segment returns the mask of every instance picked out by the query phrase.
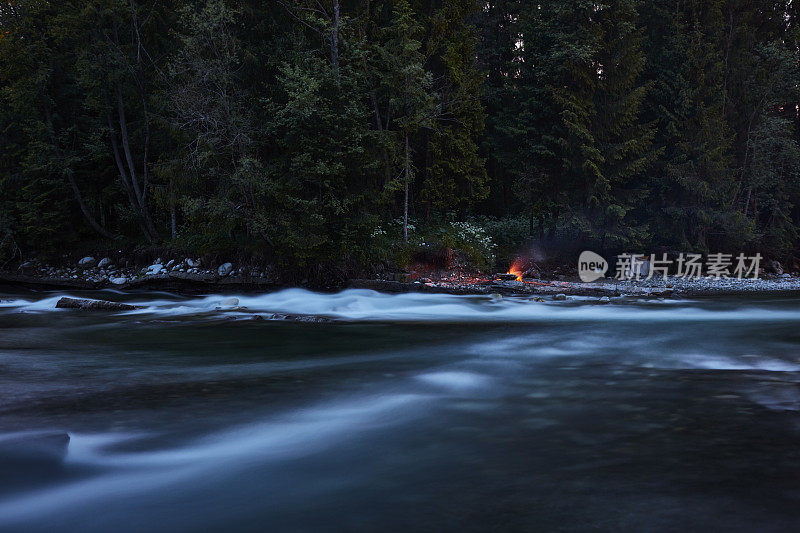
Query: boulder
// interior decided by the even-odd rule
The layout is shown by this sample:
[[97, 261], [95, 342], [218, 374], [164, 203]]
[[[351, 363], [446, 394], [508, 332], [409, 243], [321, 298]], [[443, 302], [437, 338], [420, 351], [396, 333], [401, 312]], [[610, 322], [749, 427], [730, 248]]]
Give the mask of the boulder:
[[155, 275], [159, 274], [164, 270], [164, 266], [161, 264], [157, 263], [152, 265], [147, 268], [146, 275]]
[[523, 273], [522, 277], [525, 279], [541, 279], [541, 275], [539, 271], [536, 267], [532, 267]]
[[221, 302], [221, 306], [224, 307], [231, 308], [240, 306], [239, 305], [239, 299], [235, 297], [225, 299]]
[[191, 268], [196, 268], [200, 266], [200, 261], [198, 260], [194, 260], [190, 258], [186, 258], [185, 261], [186, 265]]
[[232, 272], [233, 268], [231, 263], [225, 263], [221, 265], [220, 265], [218, 269], [218, 274], [220, 277], [224, 277], [228, 275]]
[[[27, 261], [19, 265], [18, 269], [21, 273], [26, 274], [31, 274], [39, 270], [34, 262], [30, 261]], [[42, 272], [46, 271], [45, 269], [41, 269]]]
[[93, 267], [96, 263], [96, 261], [94, 257], [88, 256], [83, 258], [78, 262], [78, 266], [82, 268], [89, 268]]
[[122, 276], [120, 277], [109, 277], [109, 280], [112, 284], [117, 285], [121, 285], [127, 283], [128, 279], [127, 277]]
[[78, 299], [66, 297], [62, 297], [56, 304], [56, 308], [63, 309], [98, 310], [113, 311], [134, 310], [141, 307], [128, 304], [101, 300], [83, 299]]
[[567, 296], [565, 294], [561, 293], [557, 294], [553, 297], [554, 302], [555, 301], [565, 301], [567, 300]]
[[783, 274], [784, 271], [780, 262], [776, 260], [771, 260], [773, 261], [768, 262], [765, 270], [768, 272], [773, 273], [779, 276]]
[[170, 269], [175, 265], [175, 261], [176, 260], [172, 259], [168, 261], [165, 266], [166, 269]]
[[414, 271], [414, 272], [407, 273], [403, 273], [401, 281], [407, 283], [418, 281], [420, 277], [418, 273]]
[[51, 467], [59, 465], [66, 456], [70, 439], [67, 433], [56, 431], [38, 431], [28, 433], [16, 434], [0, 439], [0, 467], [5, 475], [11, 474], [17, 474], [22, 478], [30, 476], [32, 469], [43, 467]]
[[605, 297], [600, 298], [599, 303], [604, 304], [610, 303], [611, 301], [611, 299], [607, 296], [603, 296]]
[[110, 258], [106, 257], [102, 259], [101, 259], [97, 266], [99, 267], [97, 268], [106, 268], [112, 265], [112, 261]]

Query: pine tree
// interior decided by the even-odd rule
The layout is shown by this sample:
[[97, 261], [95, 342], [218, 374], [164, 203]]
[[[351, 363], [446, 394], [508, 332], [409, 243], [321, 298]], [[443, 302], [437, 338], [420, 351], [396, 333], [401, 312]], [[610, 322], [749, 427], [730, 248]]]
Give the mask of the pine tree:
[[597, 23], [603, 28], [596, 61], [599, 74], [595, 103], [596, 114], [594, 127], [598, 150], [603, 158], [599, 166], [599, 180], [594, 184], [593, 191], [587, 200], [588, 225], [594, 228], [593, 233], [600, 238], [602, 247], [641, 249], [648, 240], [646, 221], [636, 217], [636, 210], [641, 211], [646, 195], [646, 174], [659, 154], [652, 146], [655, 130], [653, 124], [644, 122], [641, 117], [642, 108], [649, 86], [641, 80], [645, 59], [642, 49], [642, 29], [639, 25], [638, 10], [644, 5], [638, 0], [613, 0], [595, 13]]
[[737, 169], [734, 173], [736, 190], [728, 218], [743, 219], [767, 249], [775, 252], [784, 251], [797, 239], [797, 233], [791, 217], [791, 212], [798, 199], [798, 144], [792, 130], [796, 116], [798, 56], [796, 30], [791, 24], [792, 6], [790, 2], [776, 2], [768, 5], [750, 0], [729, 0], [724, 7], [724, 43], [725, 57], [726, 117], [734, 133], [733, 145]]
[[414, 177], [412, 146], [412, 138], [423, 127], [430, 128], [432, 124], [432, 117], [438, 114], [431, 75], [425, 68], [425, 57], [423, 52], [422, 35], [423, 28], [417, 21], [408, 0], [398, 0], [393, 4], [391, 20], [386, 30], [387, 41], [382, 49], [383, 59], [387, 69], [383, 82], [389, 95], [389, 102], [400, 143], [402, 148], [399, 152], [401, 158], [403, 199], [403, 242], [408, 243], [409, 196]]
[[477, 69], [475, 54], [477, 38], [476, 30], [467, 20], [476, 12], [478, 5], [474, 0], [445, 0], [443, 7], [433, 16], [429, 54], [437, 58], [442, 70], [440, 86], [437, 90], [441, 104], [441, 113], [434, 118], [429, 150], [432, 158], [419, 196], [442, 214], [452, 210], [463, 209], [485, 198], [488, 194], [485, 160], [479, 157], [476, 139], [483, 129], [485, 116], [480, 102], [483, 76]]
[[84, 220], [77, 227], [90, 227], [99, 235], [110, 237], [110, 232], [99, 223], [95, 196], [80, 178], [82, 167], [86, 165], [86, 154], [79, 149], [85, 133], [80, 130], [84, 120], [80, 99], [80, 89], [70, 68], [73, 62], [58, 9], [53, 4], [29, 1], [3, 5], [0, 10], [3, 27], [0, 39], [0, 104], [5, 111], [2, 121], [5, 132], [0, 150], [6, 159], [3, 172], [4, 190], [13, 197], [9, 203], [16, 221], [16, 230], [43, 248], [54, 247], [58, 241], [67, 238], [73, 206], [78, 208]]
[[707, 249], [709, 235], [718, 232], [731, 223], [724, 218], [725, 206], [731, 199], [730, 159], [731, 135], [725, 116], [724, 55], [721, 51], [722, 35], [721, 1], [701, 2], [697, 0], [687, 3], [661, 0], [650, 10], [643, 10], [644, 23], [648, 30], [648, 64], [646, 78], [653, 81], [653, 94], [648, 103], [647, 117], [655, 121], [658, 129], [654, 144], [664, 152], [653, 170], [651, 183], [652, 207], [649, 211], [662, 242], [685, 249]]
[[574, 0], [559, 0], [545, 4], [525, 6], [520, 16], [521, 42], [522, 53], [515, 97], [519, 106], [515, 124], [519, 145], [517, 157], [517, 193], [533, 215], [549, 228], [548, 236], [552, 237], [562, 214], [571, 219], [582, 215], [585, 207], [593, 202], [603, 179], [600, 166], [604, 159], [598, 148], [595, 127], [596, 115], [595, 98], [599, 82], [597, 56], [602, 34], [595, 20], [595, 6], [593, 2]]
[[[381, 168], [377, 150], [379, 133], [370, 127], [371, 117], [357, 29], [346, 12], [341, 11], [338, 22], [329, 19], [321, 24], [338, 24], [338, 53], [321, 53], [300, 30], [300, 24], [287, 61], [282, 65], [274, 93], [263, 112], [268, 121], [263, 127], [269, 142], [275, 149], [270, 158], [264, 161], [265, 182], [269, 184], [268, 204], [259, 212], [275, 237], [275, 244], [285, 261], [292, 260], [302, 265], [350, 259], [363, 260], [367, 252], [365, 234], [376, 226], [374, 203], [379, 196], [376, 186]], [[332, 30], [328, 28], [322, 35], [329, 35]]]
[[519, 37], [520, 0], [491, 0], [482, 3], [482, 9], [476, 18], [480, 39], [477, 48], [478, 69], [485, 73], [483, 105], [486, 115], [485, 130], [480, 140], [480, 155], [485, 158], [487, 173], [490, 180], [489, 207], [493, 213], [502, 214], [517, 208], [518, 199], [515, 194], [516, 168], [519, 163], [517, 151], [519, 144], [524, 141], [517, 125], [517, 117], [520, 112], [524, 112], [517, 97], [520, 64]]

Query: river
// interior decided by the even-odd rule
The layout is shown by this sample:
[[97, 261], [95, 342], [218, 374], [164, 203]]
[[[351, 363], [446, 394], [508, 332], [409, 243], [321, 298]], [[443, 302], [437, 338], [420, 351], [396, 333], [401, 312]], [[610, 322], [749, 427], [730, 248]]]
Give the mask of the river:
[[[121, 294], [110, 291], [72, 294], [135, 303], [144, 308], [125, 312], [55, 310], [60, 293], [0, 293], [0, 531], [53, 532], [226, 531], [798, 531], [800, 515], [800, 298], [750, 298], [645, 301], [621, 298], [602, 306], [594, 298], [542, 303], [525, 298], [420, 294], [386, 295], [359, 289], [325, 295], [294, 289], [263, 295], [180, 296], [162, 293]], [[253, 320], [253, 313], [312, 314], [338, 319], [332, 323]]]

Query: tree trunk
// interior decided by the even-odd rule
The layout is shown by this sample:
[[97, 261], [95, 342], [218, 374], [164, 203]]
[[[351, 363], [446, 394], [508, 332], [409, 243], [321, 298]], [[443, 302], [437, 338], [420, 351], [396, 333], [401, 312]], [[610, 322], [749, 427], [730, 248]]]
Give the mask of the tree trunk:
[[[135, 200], [134, 210], [138, 213], [144, 235], [150, 243], [159, 241], [159, 236], [150, 216], [147, 204], [148, 161], [150, 137], [149, 119], [146, 102], [144, 74], [142, 62], [142, 45], [135, 3], [131, 0], [130, 4], [133, 28], [137, 41], [136, 57], [137, 69], [133, 76], [141, 96], [143, 106], [145, 129], [145, 137], [143, 149], [141, 183], [136, 171], [136, 167], [131, 148], [121, 83], [119, 79], [115, 80], [114, 90], [115, 94], [122, 154], [128, 169], [127, 174], [123, 167], [119, 148], [116, 144], [115, 133], [112, 126], [111, 133], [115, 156], [123, 182], [127, 182], [128, 192]], [[113, 42], [119, 49], [120, 45], [117, 25], [113, 24]]]
[[403, 240], [404, 244], [408, 244], [408, 214], [409, 192], [410, 167], [409, 154], [409, 142], [408, 135], [406, 132], [405, 139], [405, 168], [404, 191], [404, 212], [403, 235]]
[[[98, 233], [104, 237], [113, 239], [113, 235], [102, 227], [91, 213], [85, 203], [73, 175], [72, 170], [67, 167], [61, 170], [66, 176], [81, 211], [84, 217], [91, 227]], [[63, 154], [56, 135], [51, 113], [49, 108], [45, 104], [44, 111], [51, 140], [56, 151], [60, 158], [64, 159]]]
[[171, 231], [171, 235], [173, 239], [177, 237], [176, 210], [174, 193], [174, 189], [173, 178], [170, 178], [169, 183], [170, 205], [170, 213]]
[[[128, 131], [126, 114], [123, 102], [121, 87], [117, 83], [117, 108], [119, 119], [121, 141], [124, 155], [128, 166], [130, 182], [139, 207], [138, 210], [146, 228], [146, 236], [150, 242], [158, 241], [158, 235], [150, 217], [147, 205], [146, 192], [147, 181], [140, 184], [136, 171], [136, 166], [132, 153]], [[146, 159], [142, 162], [144, 167], [143, 176], [146, 180], [146, 173], [147, 162]], [[145, 146], [145, 153], [144, 157], [147, 158], [147, 147]], [[147, 144], [150, 139], [146, 139]]]
[[339, 76], [339, 33], [340, 11], [339, 0], [333, 0], [333, 19], [331, 39], [331, 55], [332, 65], [338, 84]]
[[93, 216], [89, 211], [78, 188], [71, 170], [66, 170], [67, 177], [76, 199], [84, 217], [92, 228], [98, 233], [104, 237], [109, 238], [113, 238], [112, 234], [99, 225]]
[[107, 117], [109, 128], [109, 134], [114, 158], [123, 187], [125, 190], [134, 213], [138, 214], [138, 219], [141, 231], [149, 242], [153, 243], [153, 239], [149, 232], [141, 214], [140, 208], [128, 175], [123, 162], [116, 137], [116, 133], [113, 126], [110, 110]]

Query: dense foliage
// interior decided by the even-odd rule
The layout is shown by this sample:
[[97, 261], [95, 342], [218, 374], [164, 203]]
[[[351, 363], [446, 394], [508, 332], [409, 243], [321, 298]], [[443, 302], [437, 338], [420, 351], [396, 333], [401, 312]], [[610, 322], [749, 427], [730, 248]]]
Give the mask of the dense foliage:
[[507, 227], [493, 239], [517, 246], [521, 227], [537, 239], [561, 239], [606, 250], [668, 248], [685, 250], [758, 249], [776, 255], [797, 248], [800, 213], [798, 6], [789, 0], [551, 0], [543, 2], [507, 0], [2, 0], [0, 7], [0, 239], [3, 252], [52, 253], [88, 245], [119, 246], [173, 244], [203, 252], [236, 247], [291, 264], [374, 260], [415, 237], [406, 224], [441, 228], [443, 243], [460, 243], [485, 259], [495, 257], [491, 233]]

